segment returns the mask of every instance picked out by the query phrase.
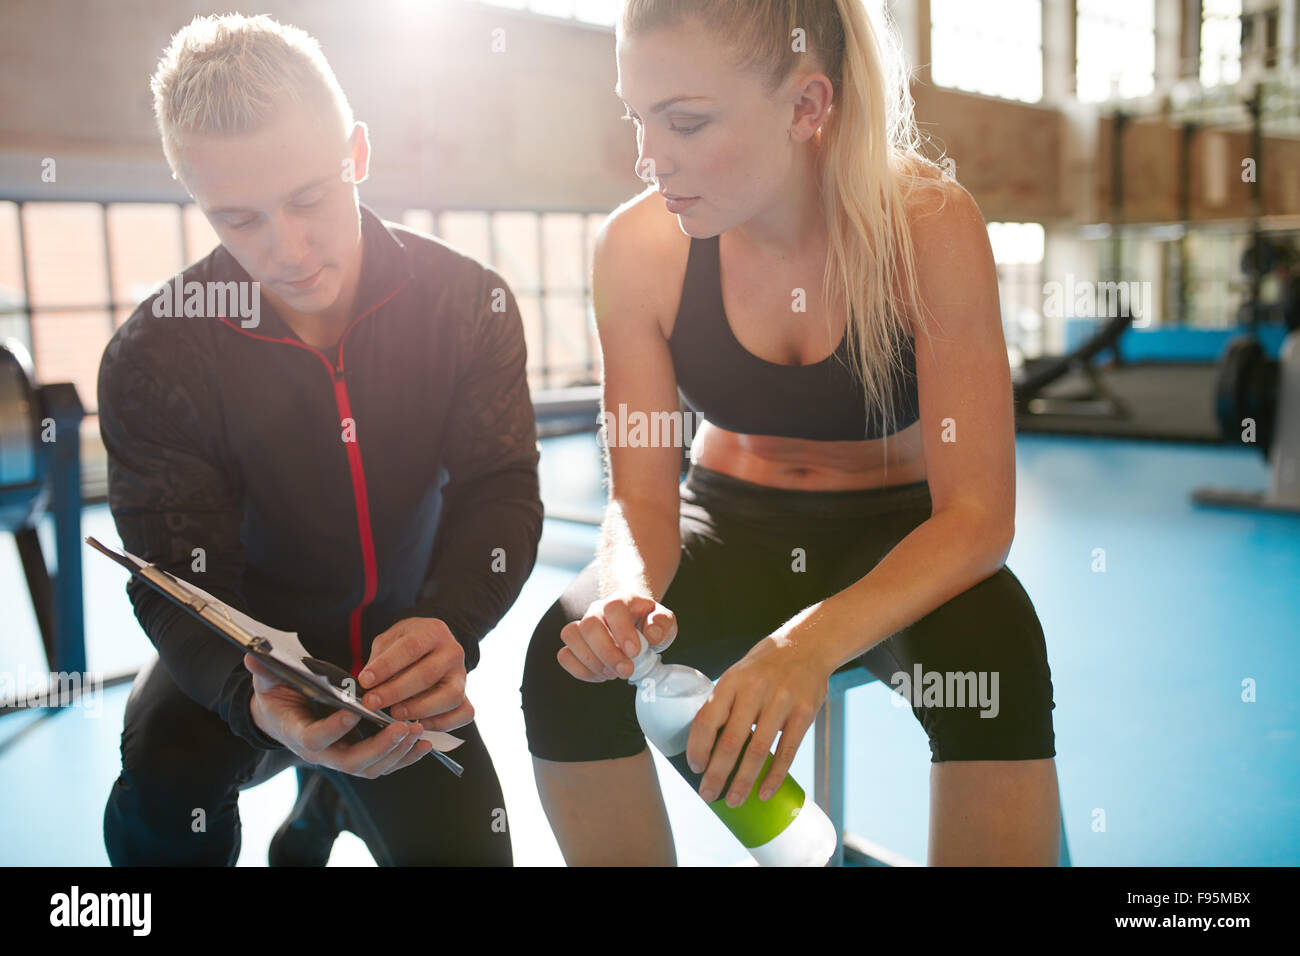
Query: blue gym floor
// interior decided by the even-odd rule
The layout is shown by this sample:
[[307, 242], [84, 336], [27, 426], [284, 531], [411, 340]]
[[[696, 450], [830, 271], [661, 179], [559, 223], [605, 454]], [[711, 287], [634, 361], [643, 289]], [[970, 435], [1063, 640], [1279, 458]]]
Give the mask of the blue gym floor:
[[[1017, 535], [1008, 563], [1032, 596], [1045, 628], [1055, 689], [1057, 763], [1073, 865], [1296, 865], [1300, 860], [1300, 703], [1300, 517], [1196, 509], [1188, 495], [1198, 485], [1265, 488], [1265, 461], [1255, 452], [1211, 446], [1019, 435]], [[106, 865], [101, 828], [104, 801], [119, 768], [118, 745], [127, 685], [103, 691], [98, 707], [0, 717], [0, 864]], [[535, 790], [518, 697], [524, 649], [536, 621], [592, 554], [597, 529], [547, 520], [539, 563], [516, 604], [484, 643], [482, 663], [470, 676], [468, 692], [505, 789], [517, 865], [562, 865]], [[848, 829], [917, 863], [926, 860], [930, 755], [925, 736], [908, 708], [891, 707], [888, 689], [877, 683], [848, 692]], [[89, 668], [110, 674], [138, 667], [153, 650], [132, 615], [121, 569], [86, 548], [84, 561]], [[749, 857], [661, 756], [656, 756], [682, 865], [743, 864]], [[599, 506], [603, 499], [595, 438], [579, 436], [543, 442], [543, 493], [549, 508]], [[45, 665], [13, 538], [0, 546], [4, 638], [0, 668], [32, 672]], [[240, 865], [265, 865], [267, 842], [296, 797], [295, 775], [284, 773], [241, 796], [244, 836]], [[106, 505], [86, 508], [82, 532], [120, 545]], [[374, 865], [360, 839], [343, 834], [330, 865]], [[810, 731], [791, 772], [811, 788], [812, 752]], [[47, 555], [53, 555], [48, 519], [42, 533]], [[1093, 571], [1098, 548], [1104, 550], [1105, 572]], [[1254, 686], [1254, 701], [1242, 701], [1247, 684]]]

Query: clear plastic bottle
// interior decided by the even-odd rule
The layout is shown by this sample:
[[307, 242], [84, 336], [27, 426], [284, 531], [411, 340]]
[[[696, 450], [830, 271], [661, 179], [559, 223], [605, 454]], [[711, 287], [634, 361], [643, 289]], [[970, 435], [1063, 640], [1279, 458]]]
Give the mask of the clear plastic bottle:
[[[734, 767], [716, 799], [708, 805], [762, 866], [825, 866], [835, 851], [836, 831], [822, 809], [809, 797], [789, 773], [767, 801], [760, 800], [756, 789], [774, 759], [769, 753], [745, 802], [733, 809], [724, 802], [735, 772]], [[644, 733], [697, 792], [704, 776], [690, 769], [685, 752], [693, 719], [713, 691], [713, 682], [702, 672], [681, 664], [665, 664], [638, 629], [641, 650], [633, 660], [634, 670], [628, 681], [636, 686], [636, 715]]]

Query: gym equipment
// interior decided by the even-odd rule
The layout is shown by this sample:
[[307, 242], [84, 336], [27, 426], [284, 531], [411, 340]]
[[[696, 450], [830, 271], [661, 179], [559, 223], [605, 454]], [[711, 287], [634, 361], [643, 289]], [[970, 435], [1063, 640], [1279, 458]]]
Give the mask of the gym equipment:
[[[14, 533], [51, 673], [85, 673], [86, 667], [81, 548], [80, 425], [85, 413], [74, 386], [70, 382], [37, 386], [33, 376], [31, 359], [24, 346], [14, 338], [0, 342], [0, 529]], [[53, 511], [58, 572], [52, 576], [44, 559], [36, 525], [47, 509]], [[16, 708], [3, 706], [0, 713], [10, 712]]]
[[[1092, 361], [1103, 352], [1112, 351], [1116, 364], [1124, 364], [1118, 341], [1134, 320], [1128, 308], [1123, 308], [1120, 315], [1106, 319], [1096, 333], [1078, 347], [1063, 355], [1027, 359], [1012, 377], [1015, 410], [1018, 415], [1069, 414], [1079, 416], [1130, 419], [1133, 411], [1099, 376]], [[1114, 132], [1111, 145], [1111, 180], [1112, 184], [1110, 272], [1115, 281], [1119, 281], [1121, 256], [1119, 226], [1122, 219], [1124, 198], [1123, 139], [1129, 120], [1128, 114], [1117, 111], [1114, 115]], [[1089, 386], [1085, 391], [1067, 395], [1043, 396], [1043, 391], [1073, 370], [1081, 371], [1088, 378]]]
[[1278, 362], [1269, 358], [1255, 337], [1247, 333], [1232, 339], [1221, 360], [1214, 401], [1216, 413], [1224, 441], [1234, 443], [1249, 437], [1251, 423], [1254, 427], [1254, 442], [1270, 463], [1270, 485], [1265, 492], [1204, 487], [1193, 490], [1192, 501], [1198, 505], [1232, 507], [1300, 514], [1300, 332], [1292, 331], [1283, 342]]
[[[1014, 402], [1017, 413], [1030, 415], [1061, 414], [1132, 418], [1132, 409], [1100, 378], [1093, 360], [1104, 351], [1111, 350], [1118, 356], [1118, 343], [1121, 336], [1132, 324], [1132, 316], [1125, 310], [1126, 314], [1110, 319], [1092, 336], [1078, 347], [1065, 355], [1028, 359], [1013, 379]], [[1068, 374], [1073, 369], [1087, 375], [1091, 388], [1081, 393], [1046, 397], [1041, 394], [1047, 387]]]

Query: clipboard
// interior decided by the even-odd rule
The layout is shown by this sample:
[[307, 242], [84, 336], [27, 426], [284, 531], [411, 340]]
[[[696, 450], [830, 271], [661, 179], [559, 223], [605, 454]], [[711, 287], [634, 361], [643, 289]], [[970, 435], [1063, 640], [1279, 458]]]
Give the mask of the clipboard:
[[[306, 698], [316, 714], [322, 718], [339, 709], [347, 710], [363, 718], [342, 740], [357, 743], [397, 721], [385, 712], [365, 707], [348, 690], [356, 684], [350, 674], [338, 666], [308, 655], [294, 633], [280, 631], [258, 622], [197, 587], [174, 576], [126, 551], [118, 552], [89, 535], [84, 541], [207, 625], [229, 643], [252, 656]], [[444, 752], [454, 749], [465, 741], [444, 732], [425, 731], [421, 739], [429, 739], [433, 746], [430, 754], [460, 778], [464, 768]], [[301, 664], [291, 662], [296, 655]]]

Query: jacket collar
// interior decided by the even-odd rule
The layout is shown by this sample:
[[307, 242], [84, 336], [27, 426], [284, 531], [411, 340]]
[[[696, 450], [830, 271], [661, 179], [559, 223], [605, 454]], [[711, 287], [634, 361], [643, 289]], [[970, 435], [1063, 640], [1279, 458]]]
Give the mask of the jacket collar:
[[[350, 320], [373, 310], [415, 276], [406, 246], [370, 208], [363, 203], [360, 207], [363, 248], [362, 269]], [[299, 338], [278, 314], [269, 300], [262, 298], [260, 302], [259, 328], [255, 331], [261, 335], [276, 338]], [[212, 258], [214, 278], [218, 281], [251, 281], [249, 274], [223, 246], [217, 246]]]

